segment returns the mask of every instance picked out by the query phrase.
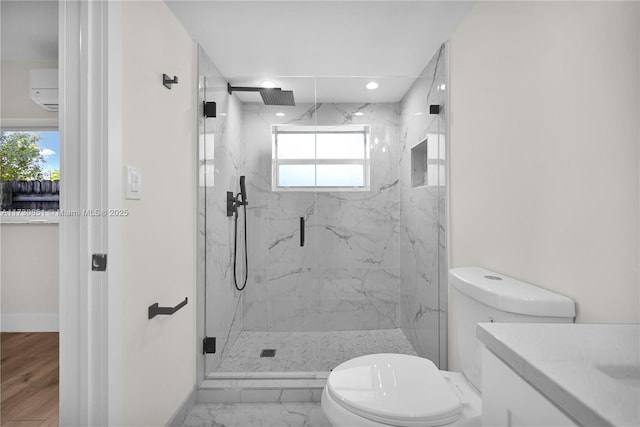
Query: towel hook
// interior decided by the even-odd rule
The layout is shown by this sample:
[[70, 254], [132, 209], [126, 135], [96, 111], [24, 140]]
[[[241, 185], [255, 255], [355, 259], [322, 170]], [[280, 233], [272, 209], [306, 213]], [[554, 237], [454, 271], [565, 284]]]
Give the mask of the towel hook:
[[163, 84], [167, 89], [171, 89], [171, 85], [173, 84], [177, 84], [178, 83], [178, 79], [177, 76], [174, 76], [172, 80], [167, 74], [163, 74]]

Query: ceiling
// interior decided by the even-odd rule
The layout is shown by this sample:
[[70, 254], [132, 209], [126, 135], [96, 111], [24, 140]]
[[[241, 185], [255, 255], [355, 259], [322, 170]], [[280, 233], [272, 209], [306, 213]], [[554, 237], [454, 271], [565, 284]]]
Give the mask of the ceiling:
[[[275, 80], [282, 89], [293, 90], [297, 102], [346, 102], [355, 103], [378, 102], [398, 102], [424, 68], [441, 43], [448, 39], [471, 6], [471, 1], [262, 1], [171, 0], [166, 2], [194, 39], [198, 41], [227, 80], [237, 86], [254, 86], [264, 79]], [[1, 60], [32, 61], [58, 60], [57, 0], [0, 0], [1, 26]], [[258, 93], [238, 93], [244, 102], [261, 102]], [[375, 90], [367, 90], [364, 85], [373, 79], [381, 85]]]
[[6, 61], [46, 61], [58, 59], [58, 0], [29, 1], [21, 0], [17, 1], [1, 0], [0, 5], [0, 35], [1, 41], [0, 48], [1, 60]]
[[[472, 2], [454, 1], [213, 1], [168, 0], [167, 4], [196, 41], [198, 41], [220, 71], [235, 86], [255, 86], [262, 79], [273, 79], [284, 89], [293, 89], [298, 102], [398, 102], [427, 64], [440, 45], [448, 39], [471, 6]], [[261, 101], [257, 93], [244, 93], [239, 95], [243, 101]], [[376, 80], [381, 86], [375, 90], [367, 90], [364, 86], [370, 80]]]

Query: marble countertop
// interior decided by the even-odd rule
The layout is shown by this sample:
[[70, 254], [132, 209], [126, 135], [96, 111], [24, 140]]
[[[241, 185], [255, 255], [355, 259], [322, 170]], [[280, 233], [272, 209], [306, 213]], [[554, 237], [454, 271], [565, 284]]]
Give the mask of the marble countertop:
[[604, 324], [553, 324], [479, 323], [476, 335], [488, 348], [541, 393], [581, 425], [606, 426], [640, 426], [640, 325]]

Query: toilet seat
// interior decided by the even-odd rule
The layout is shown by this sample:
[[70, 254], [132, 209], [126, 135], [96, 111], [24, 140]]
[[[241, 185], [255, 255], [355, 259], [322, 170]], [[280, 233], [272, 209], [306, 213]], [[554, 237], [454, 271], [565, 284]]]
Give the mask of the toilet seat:
[[398, 354], [375, 354], [355, 358], [341, 364], [332, 371], [327, 380], [326, 390], [328, 397], [346, 410], [369, 420], [389, 425], [405, 427], [414, 426], [437, 426], [451, 423], [458, 418], [462, 409], [462, 405], [458, 395], [454, 392], [435, 365], [430, 360], [414, 356]]

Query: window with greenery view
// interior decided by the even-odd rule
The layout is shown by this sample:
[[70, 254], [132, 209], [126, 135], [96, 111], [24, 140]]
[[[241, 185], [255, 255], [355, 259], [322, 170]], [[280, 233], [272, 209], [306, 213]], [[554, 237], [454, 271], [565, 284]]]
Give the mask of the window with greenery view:
[[362, 191], [369, 189], [369, 152], [368, 147], [369, 127], [365, 125], [321, 126], [283, 126], [272, 126], [272, 169], [274, 190]]
[[2, 210], [19, 210], [26, 209], [49, 210], [57, 210], [59, 205], [59, 183], [60, 179], [59, 164], [59, 131], [1, 131], [0, 136], [0, 199]]

